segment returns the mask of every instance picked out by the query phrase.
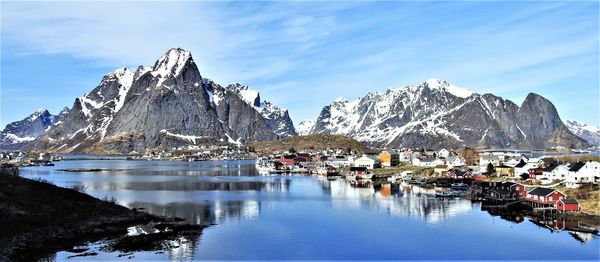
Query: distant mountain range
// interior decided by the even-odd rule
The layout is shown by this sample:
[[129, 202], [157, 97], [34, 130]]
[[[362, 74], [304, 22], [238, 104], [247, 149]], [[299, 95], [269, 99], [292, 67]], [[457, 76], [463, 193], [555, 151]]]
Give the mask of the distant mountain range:
[[570, 131], [574, 134], [588, 141], [591, 145], [600, 146], [600, 127], [594, 126], [589, 125], [575, 120], [567, 120], [565, 124], [566, 124]]
[[67, 108], [55, 116], [44, 109], [37, 111], [23, 120], [8, 124], [0, 134], [0, 147], [44, 150], [66, 153], [80, 152], [89, 153], [126, 153], [151, 148], [162, 149], [180, 146], [219, 143], [239, 144], [260, 141], [268, 141], [291, 136], [313, 134], [338, 134], [352, 137], [368, 145], [379, 147], [457, 148], [466, 146], [477, 147], [549, 148], [557, 146], [579, 148], [600, 144], [600, 129], [575, 121], [562, 122], [553, 104], [539, 95], [530, 93], [521, 106], [492, 94], [478, 94], [441, 80], [428, 80], [416, 86], [390, 89], [383, 93], [373, 92], [351, 101], [341, 97], [323, 108], [317, 120], [304, 120], [295, 127], [287, 111], [261, 98], [259, 92], [241, 84], [222, 86], [209, 79], [202, 77], [189, 51], [176, 47], [161, 56], [153, 66], [139, 66], [135, 71], [123, 68], [104, 76], [97, 87], [82, 97], [76, 98], [71, 109]]
[[34, 140], [39, 136], [43, 134], [54, 125], [61, 123], [65, 115], [70, 111], [67, 107], [57, 115], [51, 115], [47, 109], [39, 109], [24, 119], [16, 122], [9, 123], [1, 133], [0, 131], [0, 145], [4, 148], [13, 149], [17, 149], [29, 143]]
[[530, 92], [520, 107], [511, 101], [491, 94], [478, 94], [455, 86], [445, 81], [432, 79], [415, 86], [387, 90], [385, 93], [373, 92], [351, 101], [344, 98], [339, 98], [329, 105], [323, 108], [316, 122], [309, 133], [322, 133], [346, 135], [373, 146], [379, 147], [444, 148], [480, 147], [489, 148], [547, 148], [560, 146], [577, 148], [589, 146], [586, 141], [572, 133], [562, 121], [552, 103], [539, 95]]

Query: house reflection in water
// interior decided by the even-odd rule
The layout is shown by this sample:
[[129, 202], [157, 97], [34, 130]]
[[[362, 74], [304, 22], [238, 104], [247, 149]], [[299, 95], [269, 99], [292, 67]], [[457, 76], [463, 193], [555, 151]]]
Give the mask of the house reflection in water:
[[472, 208], [472, 203], [464, 199], [447, 199], [435, 198], [435, 190], [406, 184], [383, 184], [375, 186], [370, 182], [362, 182], [350, 183], [345, 180], [340, 180], [329, 181], [325, 179], [320, 179], [321, 184], [324, 191], [330, 193], [333, 205], [337, 208], [363, 208], [367, 207], [386, 212], [393, 216], [406, 216], [421, 219], [431, 224], [436, 224], [456, 215], [468, 213]]

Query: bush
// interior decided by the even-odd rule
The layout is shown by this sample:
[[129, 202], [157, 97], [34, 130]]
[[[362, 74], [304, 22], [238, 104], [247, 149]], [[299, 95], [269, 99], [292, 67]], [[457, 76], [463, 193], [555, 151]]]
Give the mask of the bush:
[[83, 184], [78, 184], [80, 185], [73, 185], [71, 188], [71, 189], [81, 193], [85, 193], [87, 189], [87, 186]]
[[51, 181], [45, 179], [40, 177], [41, 178], [36, 178], [32, 180], [42, 183], [44, 183], [54, 185]]

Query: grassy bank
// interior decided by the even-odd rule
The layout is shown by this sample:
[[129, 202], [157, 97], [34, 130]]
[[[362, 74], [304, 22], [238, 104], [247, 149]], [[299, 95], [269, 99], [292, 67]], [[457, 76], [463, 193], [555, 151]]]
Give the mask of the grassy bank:
[[15, 260], [31, 260], [39, 256], [58, 250], [71, 248], [72, 246], [91, 241], [99, 240], [109, 236], [123, 235], [127, 233], [127, 227], [147, 223], [151, 221], [163, 221], [164, 219], [115, 204], [114, 201], [103, 201], [73, 189], [61, 188], [43, 181], [36, 181], [12, 175], [0, 175], [0, 238], [0, 261]]
[[277, 151], [281, 152], [289, 150], [292, 148], [298, 151], [313, 150], [319, 150], [331, 148], [340, 148], [346, 150], [350, 150], [361, 153], [370, 152], [370, 150], [362, 144], [356, 140], [342, 135], [320, 134], [311, 134], [313, 135], [286, 137], [278, 140], [257, 142], [250, 145], [256, 152], [265, 153], [271, 153]]

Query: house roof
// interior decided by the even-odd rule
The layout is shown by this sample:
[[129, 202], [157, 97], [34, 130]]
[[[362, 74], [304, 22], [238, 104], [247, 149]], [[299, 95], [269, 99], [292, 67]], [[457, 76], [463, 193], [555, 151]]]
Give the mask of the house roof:
[[553, 162], [547, 166], [542, 170], [545, 172], [552, 172], [555, 168], [559, 166], [559, 164], [555, 162]]
[[515, 168], [521, 168], [523, 167], [528, 163], [524, 162], [519, 162], [516, 166], [515, 164]]
[[491, 192], [495, 192], [501, 195], [505, 195], [510, 194], [510, 191], [502, 189], [493, 189], [489, 191]]
[[575, 199], [560, 199], [562, 200], [558, 200], [566, 204], [579, 204], [579, 202]]
[[585, 163], [583, 162], [579, 162], [575, 164], [570, 167], [569, 171], [574, 172], [576, 172], [579, 171], [584, 165], [585, 167]]
[[499, 157], [495, 155], [484, 155], [480, 157], [482, 158], [480, 159], [487, 160], [499, 160]]
[[382, 153], [386, 152], [392, 155], [396, 155], [400, 153], [396, 150], [392, 150], [394, 149], [390, 150], [384, 150], [380, 152]]
[[350, 167], [350, 171], [365, 171], [368, 169], [365, 167]]
[[511, 187], [515, 185], [517, 185], [517, 183], [513, 182], [505, 182], [504, 181], [503, 186], [507, 187]]
[[549, 195], [556, 191], [555, 189], [549, 188], [540, 187], [536, 187], [536, 188], [528, 192], [528, 194], [532, 195], [545, 196]]

